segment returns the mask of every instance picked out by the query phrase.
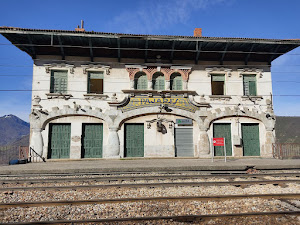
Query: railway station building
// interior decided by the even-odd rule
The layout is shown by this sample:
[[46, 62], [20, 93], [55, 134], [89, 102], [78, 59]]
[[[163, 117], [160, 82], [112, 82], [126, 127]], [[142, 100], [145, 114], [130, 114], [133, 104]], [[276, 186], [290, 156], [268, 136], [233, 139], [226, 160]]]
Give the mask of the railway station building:
[[141, 35], [86, 31], [81, 27], [74, 31], [64, 30], [43, 30], [8, 27], [0, 27], [0, 33], [20, 49], [33, 58], [32, 102], [30, 120], [31, 131], [30, 146], [39, 154], [48, 159], [115, 158], [148, 157], [176, 157], [209, 158], [212, 152], [217, 156], [224, 155], [223, 147], [212, 147], [212, 137], [224, 137], [227, 156], [240, 157], [256, 156], [263, 157], [272, 157], [272, 145], [275, 141], [275, 116], [273, 110], [271, 64], [273, 60], [299, 46], [300, 40], [288, 40], [245, 38], [203, 37], [200, 28], [196, 28], [193, 36]]

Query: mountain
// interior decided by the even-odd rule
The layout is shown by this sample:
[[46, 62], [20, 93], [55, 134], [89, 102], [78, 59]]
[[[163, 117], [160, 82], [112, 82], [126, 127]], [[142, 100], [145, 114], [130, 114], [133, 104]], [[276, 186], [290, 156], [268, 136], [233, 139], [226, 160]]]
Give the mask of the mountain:
[[276, 137], [276, 142], [279, 143], [300, 143], [300, 117], [292, 117], [276, 116], [276, 123], [275, 127]]
[[12, 143], [16, 142], [22, 138], [25, 138], [25, 142], [26, 144], [26, 140], [25, 136], [29, 135], [30, 129], [30, 124], [26, 122], [16, 116], [9, 114], [11, 115], [5, 115], [2, 117], [0, 117], [0, 146], [14, 144]]

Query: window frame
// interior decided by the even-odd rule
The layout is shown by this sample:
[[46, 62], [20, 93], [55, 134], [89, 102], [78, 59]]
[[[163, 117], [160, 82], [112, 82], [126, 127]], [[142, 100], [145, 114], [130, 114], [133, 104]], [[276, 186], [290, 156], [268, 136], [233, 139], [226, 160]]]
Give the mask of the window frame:
[[[87, 71], [87, 94], [93, 94], [95, 95], [99, 94], [103, 94], [104, 92], [104, 71], [96, 70], [98, 71], [94, 70], [91, 70]], [[93, 73], [96, 74], [100, 74], [100, 77], [102, 78], [92, 78], [94, 80], [102, 80], [102, 91], [101, 93], [91, 92], [91, 73], [92, 75]]]
[[[148, 88], [148, 79], [146, 73], [142, 72], [139, 72], [135, 74], [134, 79], [134, 90], [147, 90]], [[141, 86], [145, 88], [140, 88]]]
[[[157, 72], [153, 74], [152, 80], [152, 84], [153, 90], [162, 91], [166, 90], [166, 83], [165, 85], [166, 81], [165, 76], [162, 72]], [[163, 88], [160, 88], [160, 87], [162, 84], [161, 80], [162, 81], [163, 80]], [[161, 76], [163, 79], [159, 79]], [[161, 81], [158, 83], [157, 85], [157, 81]]]
[[[211, 92], [212, 96], [222, 96], [226, 95], [226, 91], [225, 78], [226, 77], [225, 74], [219, 73], [213, 73], [215, 74], [211, 74]], [[215, 90], [215, 86], [221, 85], [221, 82], [222, 82], [223, 82], [222, 87], [223, 91], [222, 94], [216, 94], [217, 90]], [[219, 81], [213, 79], [217, 77], [221, 77], [224, 79], [219, 79], [223, 81], [221, 81]], [[220, 83], [214, 83], [216, 82], [220, 82]]]
[[[256, 74], [243, 74], [243, 95], [246, 96], [257, 96], [257, 78]], [[253, 89], [251, 90], [250, 91], [251, 86], [250, 88], [250, 83], [251, 82], [252, 82], [252, 85], [253, 83], [255, 87], [254, 87], [254, 93], [251, 93], [251, 91], [253, 91]], [[245, 78], [247, 78], [249, 79], [247, 80], [249, 81], [245, 81]], [[252, 78], [254, 79], [251, 81], [249, 78]], [[245, 89], [248, 88], [248, 90]]]
[[[52, 69], [50, 72], [50, 93], [53, 94], [67, 94], [68, 92], [68, 77], [69, 71], [66, 69], [62, 70]], [[64, 76], [58, 75], [60, 76], [55, 78], [55, 73], [65, 73], [65, 76]], [[65, 79], [65, 86], [66, 87], [62, 88], [62, 80]], [[56, 80], [59, 80], [58, 84], [56, 84]], [[59, 87], [56, 86], [58, 85]]]
[[[175, 72], [171, 74], [170, 79], [170, 90], [180, 91], [183, 90], [183, 80], [181, 74], [177, 72]], [[180, 77], [180, 81], [179, 79], [175, 79], [177, 78]], [[180, 85], [178, 85], [178, 82], [180, 82]], [[180, 86], [180, 89], [178, 89], [178, 86]]]

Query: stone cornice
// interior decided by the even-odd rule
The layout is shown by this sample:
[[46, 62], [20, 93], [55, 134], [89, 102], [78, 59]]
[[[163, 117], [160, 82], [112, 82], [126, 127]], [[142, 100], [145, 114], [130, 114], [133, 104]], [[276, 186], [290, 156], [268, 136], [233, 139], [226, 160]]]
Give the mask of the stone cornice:
[[62, 64], [53, 63], [51, 64], [44, 64], [45, 69], [46, 73], [50, 73], [51, 70], [66, 70], [66, 69], [70, 71], [71, 74], [74, 74], [74, 70], [75, 66], [71, 64], [67, 64], [61, 63]]
[[253, 74], [260, 76], [258, 77], [261, 78], [263, 77], [263, 69], [253, 68], [241, 68], [237, 69], [237, 70], [240, 78], [241, 77], [244, 75], [248, 75]]
[[81, 66], [83, 69], [83, 74], [87, 74], [88, 71], [105, 71], [108, 76], [110, 73], [110, 66], [99, 64], [89, 64], [87, 65], [81, 65]]
[[231, 77], [231, 75], [232, 69], [228, 68], [220, 67], [213, 67], [209, 68], [206, 68], [205, 71], [207, 72], [207, 76], [209, 77], [214, 74], [220, 74], [220, 73], [229, 76], [227, 77]]

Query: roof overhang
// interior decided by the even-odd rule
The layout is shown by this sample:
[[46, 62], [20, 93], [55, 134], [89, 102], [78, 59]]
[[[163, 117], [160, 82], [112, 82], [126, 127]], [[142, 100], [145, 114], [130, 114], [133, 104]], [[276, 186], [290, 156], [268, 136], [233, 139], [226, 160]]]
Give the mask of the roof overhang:
[[39, 55], [59, 55], [63, 61], [66, 56], [74, 56], [89, 57], [93, 63], [95, 57], [110, 58], [117, 58], [120, 63], [123, 58], [128, 58], [143, 59], [146, 63], [150, 63], [159, 61], [163, 63], [173, 63], [174, 60], [192, 60], [196, 65], [200, 61], [217, 61], [221, 65], [228, 61], [243, 61], [246, 65], [250, 62], [261, 62], [270, 64], [276, 58], [300, 46], [300, 39], [265, 39], [243, 38], [202, 37], [184, 36], [148, 35], [140, 35], [128, 34], [79, 31], [51, 30], [42, 30], [7, 27], [0, 27], [0, 33], [10, 41], [14, 45], [31, 56], [34, 60]]

